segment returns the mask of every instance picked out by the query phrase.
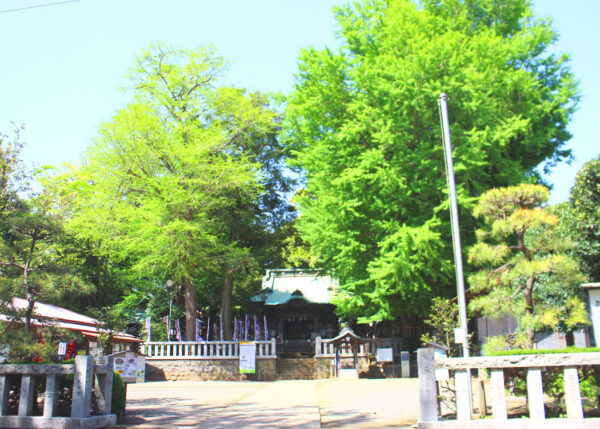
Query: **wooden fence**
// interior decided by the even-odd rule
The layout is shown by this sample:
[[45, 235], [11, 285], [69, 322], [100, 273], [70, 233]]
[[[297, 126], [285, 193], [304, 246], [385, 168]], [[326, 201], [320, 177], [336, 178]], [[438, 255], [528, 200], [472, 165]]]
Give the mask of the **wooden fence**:
[[[4, 364], [0, 365], [0, 427], [7, 428], [55, 428], [84, 427], [89, 428], [102, 427], [116, 423], [116, 416], [111, 412], [113, 377], [113, 357], [98, 358], [99, 363], [95, 365], [93, 356], [76, 356], [74, 365], [34, 365]], [[59, 397], [57, 377], [73, 373], [73, 396], [70, 417], [59, 417], [55, 416]], [[45, 377], [45, 390], [42, 416], [33, 416], [35, 385], [38, 377]], [[20, 387], [18, 399], [18, 410], [17, 415], [7, 415], [9, 404], [9, 396], [17, 392], [11, 392], [9, 377], [16, 376], [20, 377]], [[94, 395], [96, 396], [97, 414], [91, 416], [92, 402], [92, 388], [95, 384]]]
[[[417, 358], [420, 389], [420, 398], [421, 414], [419, 420], [419, 429], [472, 428], [500, 428], [504, 429], [529, 428], [559, 429], [564, 428], [600, 428], [600, 418], [584, 418], [583, 407], [579, 384], [578, 371], [579, 367], [600, 365], [600, 353], [580, 353], [458, 358], [434, 359], [434, 349], [419, 349]], [[546, 419], [542, 380], [542, 368], [557, 367], [563, 368], [565, 396], [567, 418]], [[512, 368], [526, 369], [527, 401], [529, 412], [529, 419], [508, 419], [504, 375], [504, 370]], [[472, 420], [471, 391], [469, 372], [473, 369], [488, 369], [490, 373], [490, 384], [493, 419]], [[456, 405], [456, 420], [439, 421], [438, 393], [435, 374], [435, 369], [446, 369], [454, 373]]]
[[[172, 341], [170, 342], [147, 342], [142, 344], [141, 348], [141, 352], [146, 355], [146, 360], [171, 359], [239, 359], [239, 341], [212, 341], [206, 342]], [[256, 358], [272, 358], [276, 357], [276, 339], [266, 341], [253, 341], [256, 345]]]

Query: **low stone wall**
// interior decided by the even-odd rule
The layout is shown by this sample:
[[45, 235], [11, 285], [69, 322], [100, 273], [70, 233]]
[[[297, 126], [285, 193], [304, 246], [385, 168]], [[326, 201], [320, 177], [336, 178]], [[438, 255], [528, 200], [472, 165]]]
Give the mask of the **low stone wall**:
[[226, 381], [241, 381], [245, 380], [264, 381], [271, 381], [277, 378], [277, 358], [258, 358], [256, 361], [256, 374], [239, 374], [239, 359], [163, 359], [158, 359], [146, 360], [146, 381], [153, 381], [178, 380], [192, 380], [213, 381], [217, 380]]

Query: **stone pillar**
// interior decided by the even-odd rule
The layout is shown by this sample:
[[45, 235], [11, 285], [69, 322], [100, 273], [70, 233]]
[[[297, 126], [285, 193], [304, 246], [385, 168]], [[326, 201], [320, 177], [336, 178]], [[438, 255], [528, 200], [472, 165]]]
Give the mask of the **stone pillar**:
[[9, 384], [9, 379], [7, 375], [0, 375], [0, 416], [4, 416], [7, 415], [8, 404], [9, 392], [10, 385]]
[[71, 412], [71, 417], [76, 418], [85, 418], [89, 417], [92, 397], [92, 388], [94, 371], [94, 361], [92, 356], [87, 356], [76, 356], [75, 361], [75, 369], [73, 385], [73, 398]]
[[48, 374], [46, 380], [46, 387], [44, 403], [43, 417], [49, 418], [53, 416], [55, 410], [58, 403], [58, 391], [56, 383], [56, 375]]
[[527, 374], [527, 394], [530, 417], [532, 419], [536, 419], [541, 420], [545, 419], [544, 401], [543, 394], [542, 376], [540, 368], [529, 368]]
[[[401, 354], [401, 376], [402, 378], [406, 378], [410, 377], [410, 353], [406, 351], [401, 351], [400, 356]], [[393, 348], [392, 350], [392, 355], [393, 353]]]
[[98, 407], [101, 414], [106, 415], [111, 414], [113, 379], [113, 364], [114, 358], [111, 356], [107, 356], [98, 359], [98, 362], [102, 362], [102, 364], [107, 366], [107, 370], [106, 374], [96, 374], [95, 379], [95, 390], [98, 396]]
[[490, 383], [492, 402], [492, 412], [495, 420], [507, 420], [507, 410], [505, 390], [504, 373], [503, 369], [491, 369]]
[[35, 385], [35, 380], [34, 376], [30, 375], [23, 375], [21, 382], [21, 388], [20, 392], [19, 401], [18, 416], [21, 417], [29, 416], [32, 414], [34, 389]]
[[418, 372], [420, 399], [420, 411], [419, 422], [434, 422], [438, 420], [437, 386], [436, 384], [434, 366], [434, 350], [422, 348], [417, 351]]
[[567, 411], [567, 415], [569, 419], [584, 419], [580, 389], [578, 373], [577, 367], [566, 367], [564, 370], [564, 381], [565, 399]]

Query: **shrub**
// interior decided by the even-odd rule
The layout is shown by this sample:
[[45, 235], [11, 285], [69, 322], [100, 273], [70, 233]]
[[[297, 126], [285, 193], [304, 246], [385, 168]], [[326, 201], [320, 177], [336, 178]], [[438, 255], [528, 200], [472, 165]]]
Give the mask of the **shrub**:
[[119, 419], [123, 414], [125, 409], [126, 399], [126, 392], [125, 385], [119, 373], [115, 371], [113, 374], [113, 387], [111, 409], [111, 413], [116, 414]]

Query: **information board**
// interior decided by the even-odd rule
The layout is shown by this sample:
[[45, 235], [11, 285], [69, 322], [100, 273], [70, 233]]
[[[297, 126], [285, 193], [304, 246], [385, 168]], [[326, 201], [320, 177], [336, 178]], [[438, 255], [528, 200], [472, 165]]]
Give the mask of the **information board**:
[[240, 342], [240, 351], [239, 355], [240, 361], [239, 363], [240, 373], [244, 374], [251, 373], [255, 373], [256, 355], [256, 344], [253, 342]]
[[393, 349], [391, 348], [378, 348], [376, 352], [376, 358], [377, 362], [393, 362]]

